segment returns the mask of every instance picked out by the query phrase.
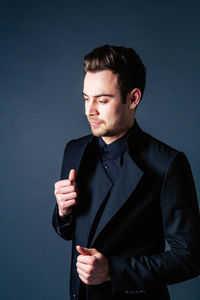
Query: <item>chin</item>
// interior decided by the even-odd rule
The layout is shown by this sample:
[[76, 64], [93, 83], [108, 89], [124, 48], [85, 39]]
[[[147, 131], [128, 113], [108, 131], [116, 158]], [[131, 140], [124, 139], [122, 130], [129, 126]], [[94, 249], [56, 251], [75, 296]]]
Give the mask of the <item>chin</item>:
[[102, 130], [99, 128], [100, 129], [96, 128], [91, 128], [92, 133], [94, 136], [99, 137], [106, 136], [107, 135], [105, 130]]
[[97, 137], [101, 137], [103, 134], [103, 133], [97, 130], [91, 129], [93, 130], [91, 130], [93, 135]]

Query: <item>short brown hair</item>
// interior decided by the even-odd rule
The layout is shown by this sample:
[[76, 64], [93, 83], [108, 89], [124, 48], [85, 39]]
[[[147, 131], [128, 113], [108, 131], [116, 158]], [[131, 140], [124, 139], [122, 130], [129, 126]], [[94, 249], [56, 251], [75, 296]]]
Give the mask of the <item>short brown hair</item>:
[[135, 88], [140, 89], [142, 96], [145, 88], [146, 78], [146, 69], [141, 59], [136, 52], [132, 48], [128, 48], [120, 46], [112, 46], [107, 44], [103, 46], [95, 49], [84, 57], [84, 73], [91, 72], [96, 72], [104, 70], [111, 70], [113, 73], [118, 75], [118, 85], [122, 98], [122, 102], [126, 102], [126, 97], [129, 92]]

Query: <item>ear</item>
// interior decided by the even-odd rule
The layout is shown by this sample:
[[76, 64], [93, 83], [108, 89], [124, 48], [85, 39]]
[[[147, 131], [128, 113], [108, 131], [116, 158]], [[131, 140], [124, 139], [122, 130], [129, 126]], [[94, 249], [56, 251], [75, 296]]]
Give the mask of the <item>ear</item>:
[[139, 103], [141, 99], [142, 94], [141, 93], [140, 89], [136, 88], [132, 90], [129, 94], [129, 101], [130, 105], [129, 108], [131, 109], [135, 109]]

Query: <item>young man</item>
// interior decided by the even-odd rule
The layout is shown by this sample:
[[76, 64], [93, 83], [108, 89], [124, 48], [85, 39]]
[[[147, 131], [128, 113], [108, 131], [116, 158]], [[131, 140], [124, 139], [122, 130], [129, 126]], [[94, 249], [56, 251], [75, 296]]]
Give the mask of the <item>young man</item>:
[[[103, 300], [120, 299], [140, 299], [165, 300], [170, 299], [166, 285], [176, 283], [197, 276], [200, 271], [200, 261], [199, 257], [200, 249], [200, 217], [194, 184], [189, 164], [184, 154], [157, 140], [140, 129], [135, 119], [136, 108], [142, 97], [145, 86], [145, 68], [141, 60], [134, 50], [123, 47], [105, 45], [94, 50], [85, 57], [84, 70], [85, 74], [83, 94], [85, 101], [85, 112], [91, 127], [92, 134], [69, 142], [65, 150], [60, 181], [55, 184], [55, 194], [57, 203], [53, 216], [53, 225], [58, 234], [66, 240], [72, 240], [72, 258], [70, 291], [71, 299]], [[169, 243], [170, 249], [165, 251], [165, 239]]]

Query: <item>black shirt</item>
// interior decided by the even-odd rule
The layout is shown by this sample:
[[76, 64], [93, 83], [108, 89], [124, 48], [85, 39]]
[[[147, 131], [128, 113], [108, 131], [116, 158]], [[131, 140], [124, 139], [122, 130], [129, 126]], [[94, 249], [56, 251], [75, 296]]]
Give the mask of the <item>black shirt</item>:
[[98, 141], [98, 142], [100, 153], [100, 159], [107, 174], [111, 180], [114, 185], [121, 168], [123, 164], [123, 156], [124, 152], [128, 149], [127, 140], [128, 135], [129, 131], [125, 134], [125, 135], [110, 144], [106, 144], [100, 137]]

